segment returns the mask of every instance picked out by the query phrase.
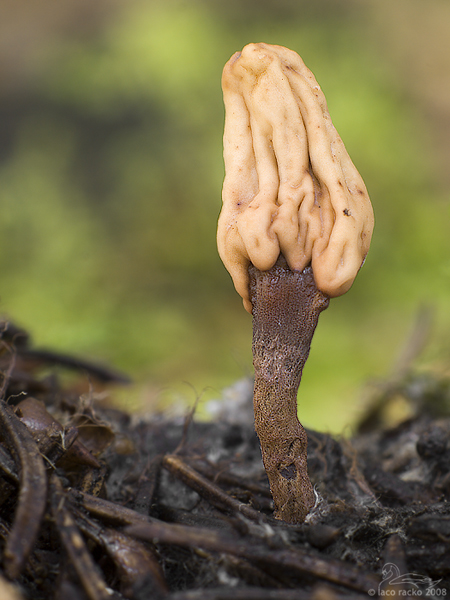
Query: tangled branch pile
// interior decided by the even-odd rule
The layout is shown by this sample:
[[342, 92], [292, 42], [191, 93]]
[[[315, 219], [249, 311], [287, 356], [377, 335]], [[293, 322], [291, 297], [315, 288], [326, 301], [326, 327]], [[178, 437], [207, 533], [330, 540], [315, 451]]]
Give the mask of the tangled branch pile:
[[[32, 349], [25, 333], [4, 322], [1, 352], [2, 387], [0, 439], [0, 596], [8, 600], [22, 598], [79, 600], [134, 599], [201, 600], [238, 599], [285, 600], [366, 598], [369, 591], [376, 596], [380, 585], [390, 585], [382, 568], [388, 563], [418, 576], [416, 583], [406, 582], [390, 587], [397, 595], [412, 585], [423, 591], [439, 580], [440, 595], [446, 595], [449, 575], [450, 497], [450, 383], [411, 376], [396, 389], [385, 391], [361, 425], [361, 432], [350, 442], [309, 430], [308, 468], [320, 500], [305, 525], [288, 525], [272, 517], [273, 506], [252, 422], [225, 412], [219, 422], [199, 423], [192, 419], [170, 419], [161, 414], [138, 418], [96, 402], [93, 390], [122, 379], [117, 373], [68, 357]], [[393, 429], [372, 428], [394, 392], [417, 403], [417, 415]], [[81, 381], [90, 381], [91, 392], [80, 394], [79, 387], [63, 388], [53, 364], [77, 370]]]

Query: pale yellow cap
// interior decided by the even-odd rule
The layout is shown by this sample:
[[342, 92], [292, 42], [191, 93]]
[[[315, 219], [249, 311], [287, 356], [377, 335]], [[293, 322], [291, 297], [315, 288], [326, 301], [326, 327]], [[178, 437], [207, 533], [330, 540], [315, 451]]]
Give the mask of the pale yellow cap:
[[225, 180], [223, 186], [223, 206], [219, 219], [217, 236], [219, 253], [247, 310], [251, 310], [248, 285], [248, 266], [250, 262], [261, 271], [271, 269], [281, 252], [292, 270], [302, 270], [311, 263], [317, 287], [329, 297], [339, 296], [349, 289], [368, 252], [374, 223], [373, 211], [364, 182], [352, 162], [331, 120], [324, 96], [314, 76], [295, 52], [283, 47], [260, 43], [248, 45], [228, 61], [223, 72], [222, 83], [226, 113], [224, 139]]

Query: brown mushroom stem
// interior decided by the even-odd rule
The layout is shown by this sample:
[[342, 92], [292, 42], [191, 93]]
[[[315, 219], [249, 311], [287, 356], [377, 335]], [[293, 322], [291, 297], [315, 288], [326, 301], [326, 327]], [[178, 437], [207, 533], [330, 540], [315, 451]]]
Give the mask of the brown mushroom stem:
[[329, 304], [329, 298], [316, 288], [311, 266], [306, 267], [303, 271], [292, 271], [281, 254], [274, 266], [266, 271], [260, 271], [252, 265], [249, 266], [250, 294], [253, 310], [253, 360], [255, 372], [254, 400], [255, 428], [260, 441], [263, 460], [274, 500], [276, 517], [290, 523], [302, 523], [314, 504], [314, 494], [307, 470], [307, 434], [297, 418], [297, 394], [304, 366], [309, 354], [311, 342], [320, 314]]

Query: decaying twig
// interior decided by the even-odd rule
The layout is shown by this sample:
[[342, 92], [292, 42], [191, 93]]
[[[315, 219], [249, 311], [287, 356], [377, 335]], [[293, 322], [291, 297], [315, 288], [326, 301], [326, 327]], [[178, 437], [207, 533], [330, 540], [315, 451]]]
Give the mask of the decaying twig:
[[144, 584], [151, 582], [152, 591], [157, 591], [161, 594], [167, 594], [168, 590], [161, 568], [149, 546], [145, 545], [134, 538], [128, 536], [116, 529], [104, 527], [84, 515], [79, 511], [75, 511], [74, 515], [77, 525], [86, 536], [96, 543], [109, 555], [115, 566], [121, 582], [121, 590], [127, 598], [133, 596], [133, 590], [142, 588]]
[[216, 485], [208, 480], [183, 461], [180, 457], [172, 455], [166, 455], [163, 460], [163, 464], [171, 473], [180, 478], [183, 482], [194, 490], [214, 506], [220, 510], [229, 511], [240, 514], [253, 521], [260, 522], [265, 521], [265, 517], [259, 512], [249, 506], [238, 501], [225, 493]]
[[151, 514], [152, 506], [155, 502], [158, 483], [163, 456], [158, 454], [150, 463], [145, 471], [140, 477], [138, 490], [134, 499], [133, 506], [134, 510], [145, 515]]
[[78, 576], [90, 600], [111, 600], [113, 593], [108, 587], [92, 557], [70, 511], [66, 505], [67, 499], [59, 479], [56, 475], [52, 475], [50, 483], [52, 513], [58, 527], [58, 531], [63, 545]]
[[196, 547], [215, 552], [227, 553], [244, 558], [263, 566], [281, 570], [290, 571], [302, 576], [313, 577], [363, 592], [378, 585], [380, 578], [370, 573], [366, 573], [360, 569], [346, 563], [327, 557], [321, 557], [299, 549], [291, 550], [269, 548], [261, 544], [261, 539], [256, 543], [250, 543], [224, 533], [208, 529], [192, 528], [176, 524], [156, 522], [142, 523], [127, 527], [127, 533], [136, 537], [156, 543], [176, 544], [185, 547]]
[[224, 588], [203, 590], [195, 590], [175, 593], [171, 595], [170, 600], [367, 600], [367, 594], [355, 594], [347, 591], [344, 593], [338, 592], [325, 586], [319, 586], [311, 591], [301, 591], [297, 589], [271, 589], [247, 586], [239, 589]]
[[14, 457], [19, 472], [20, 488], [13, 524], [7, 541], [3, 559], [6, 575], [12, 579], [18, 576], [36, 540], [45, 509], [47, 493], [46, 477], [44, 464], [38, 448], [31, 434], [24, 424], [18, 419], [12, 410], [4, 401], [0, 399], [0, 425], [5, 439]]

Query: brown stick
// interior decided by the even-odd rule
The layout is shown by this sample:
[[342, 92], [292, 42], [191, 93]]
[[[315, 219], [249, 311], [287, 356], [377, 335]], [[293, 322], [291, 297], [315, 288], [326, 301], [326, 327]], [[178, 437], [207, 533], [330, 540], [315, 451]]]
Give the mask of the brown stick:
[[110, 593], [101, 573], [91, 555], [83, 538], [69, 509], [66, 505], [67, 498], [60, 481], [56, 474], [53, 474], [50, 480], [51, 502], [52, 513], [58, 528], [59, 535], [72, 565], [79, 578], [85, 592], [90, 600], [110, 600], [115, 597]]
[[[349, 600], [348, 592], [340, 593], [330, 586], [320, 585], [312, 590], [304, 591], [297, 589], [271, 589], [253, 586], [222, 588], [180, 591], [173, 593], [167, 600], [311, 600], [311, 598], [322, 598], [330, 600]], [[367, 600], [367, 593], [363, 594], [351, 595], [351, 600]]]
[[255, 426], [260, 442], [263, 460], [276, 508], [274, 516], [290, 523], [301, 523], [314, 504], [314, 494], [307, 470], [307, 435], [297, 416], [297, 393], [304, 365], [308, 357], [312, 338], [317, 324], [320, 312], [329, 306], [329, 298], [317, 289], [311, 267], [307, 267], [301, 272], [291, 271], [281, 254], [274, 267], [267, 271], [260, 271], [251, 264], [249, 268], [253, 323], [253, 360], [255, 372], [254, 402]]
[[153, 517], [149, 516], [145, 516], [133, 510], [123, 506], [118, 503], [109, 501], [89, 494], [79, 490], [71, 490], [69, 493], [72, 501], [78, 506], [84, 509], [97, 518], [117, 525], [125, 525], [134, 524], [137, 522], [145, 522], [152, 521]]
[[25, 425], [20, 421], [11, 408], [4, 401], [0, 399], [0, 430], [14, 456], [19, 476], [20, 485], [17, 505], [11, 530], [4, 552], [4, 568], [7, 578], [14, 579], [19, 575], [36, 540], [46, 506], [47, 490], [47, 479], [44, 464], [38, 448], [31, 434]]
[[151, 546], [145, 545], [134, 538], [127, 536], [115, 528], [104, 527], [88, 517], [80, 511], [72, 509], [76, 524], [85, 535], [100, 546], [107, 553], [114, 564], [119, 577], [121, 590], [127, 599], [133, 596], [133, 590], [137, 589], [150, 579], [159, 597], [166, 595], [168, 591], [162, 570], [156, 558], [154, 550]]
[[215, 484], [208, 480], [183, 461], [180, 457], [173, 455], [165, 455], [163, 461], [163, 466], [201, 496], [218, 509], [226, 512], [231, 510], [236, 513], [241, 514], [252, 521], [259, 522], [266, 520], [264, 514], [257, 511], [251, 507], [231, 497]]
[[359, 591], [367, 592], [370, 588], [377, 588], [381, 578], [356, 566], [328, 556], [323, 556], [300, 548], [284, 549], [271, 547], [263, 543], [261, 538], [254, 538], [250, 541], [216, 530], [154, 521], [146, 523], [136, 523], [126, 528], [124, 533], [153, 543], [172, 544], [190, 548], [194, 547], [213, 552], [223, 553], [241, 557], [259, 566], [281, 575], [287, 573], [303, 576], [314, 577], [318, 579]]

